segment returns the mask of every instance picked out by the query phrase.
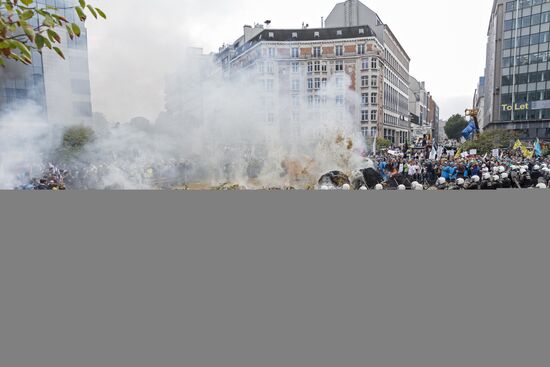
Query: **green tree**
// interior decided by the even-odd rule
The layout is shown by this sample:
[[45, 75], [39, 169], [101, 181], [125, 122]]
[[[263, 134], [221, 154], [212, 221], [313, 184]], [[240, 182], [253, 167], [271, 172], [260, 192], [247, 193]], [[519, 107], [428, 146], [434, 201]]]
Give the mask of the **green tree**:
[[462, 147], [462, 151], [468, 151], [472, 149], [476, 149], [479, 155], [490, 154], [492, 150], [497, 148], [502, 149], [506, 149], [511, 147], [518, 138], [518, 134], [514, 132], [506, 130], [488, 130], [479, 135], [479, 136], [476, 140], [472, 140], [465, 143]]
[[445, 132], [449, 139], [453, 139], [459, 141], [461, 140], [463, 130], [468, 126], [468, 122], [466, 120], [463, 116], [459, 114], [455, 114], [448, 120], [445, 126]]
[[90, 128], [85, 126], [75, 126], [66, 129], [63, 135], [62, 147], [64, 151], [71, 153], [77, 153], [81, 151], [87, 144], [91, 142], [95, 139], [95, 135], [94, 131]]
[[389, 149], [389, 148], [391, 145], [391, 141], [388, 140], [383, 138], [377, 138], [376, 145], [377, 150], [384, 150]]
[[64, 15], [68, 11], [74, 11], [77, 19], [84, 23], [90, 14], [96, 19], [100, 17], [106, 19], [105, 13], [100, 9], [88, 3], [84, 0], [79, 0], [77, 5], [61, 9], [39, 3], [37, 0], [0, 0], [0, 65], [4, 66], [7, 59], [29, 65], [32, 64], [32, 49], [42, 52], [44, 48], [52, 50], [62, 58], [65, 58], [62, 49], [59, 47], [62, 41], [61, 32], [65, 31], [70, 39], [81, 36], [81, 27], [75, 22], [69, 21]]

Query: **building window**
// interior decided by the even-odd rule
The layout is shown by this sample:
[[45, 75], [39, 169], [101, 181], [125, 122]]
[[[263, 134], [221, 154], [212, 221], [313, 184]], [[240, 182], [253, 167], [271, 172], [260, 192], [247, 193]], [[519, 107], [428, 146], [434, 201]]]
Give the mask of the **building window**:
[[[361, 132], [364, 138], [367, 138], [368, 137], [368, 133], [369, 131], [368, 127], [362, 127], [361, 130]], [[367, 121], [365, 120], [364, 120], [362, 121]]]
[[343, 95], [340, 95], [336, 96], [336, 105], [340, 105], [338, 106], [344, 105], [344, 97]]
[[377, 79], [376, 77], [372, 77], [371, 80], [371, 87], [376, 88], [377, 88], [378, 84], [377, 86]]
[[258, 65], [258, 71], [261, 75], [262, 74], [265, 72], [264, 67], [264, 63], [262, 62], [261, 61]]
[[377, 93], [371, 93], [371, 104], [373, 105], [377, 105], [378, 102], [377, 97]]
[[300, 87], [300, 80], [295, 79], [293, 80], [292, 81], [292, 90], [295, 91], [299, 91]]
[[343, 33], [342, 30], [337, 30], [337, 36], [342, 36]]
[[362, 70], [368, 70], [369, 68], [369, 60], [370, 59], [366, 58], [362, 60]]
[[361, 121], [365, 122], [368, 121], [369, 117], [369, 111], [365, 110], [362, 110], [361, 113]]
[[372, 58], [371, 63], [371, 69], [375, 69], [374, 70], [378, 69], [378, 60], [376, 58]]
[[371, 130], [371, 136], [373, 137], [377, 136], [377, 129], [376, 127], [372, 127]]
[[339, 76], [337, 76], [335, 80], [336, 82], [336, 86], [339, 88], [343, 87], [344, 81], [343, 77]]
[[275, 48], [269, 48], [268, 50], [268, 54], [269, 58], [274, 58], [275, 56], [275, 50], [276, 52]]
[[292, 48], [291, 50], [291, 54], [292, 58], [299, 58], [299, 48]]
[[365, 44], [358, 44], [357, 47], [357, 53], [360, 55], [364, 55], [365, 53]]
[[293, 62], [292, 65], [292, 72], [295, 73], [299, 73], [300, 69], [300, 64], [297, 62]]
[[269, 74], [273, 74], [274, 72], [274, 64], [272, 63], [268, 63], [267, 66], [267, 71]]
[[82, 116], [91, 117], [92, 115], [92, 108], [90, 103], [88, 102], [74, 102], [73, 105], [73, 113], [78, 116]]
[[308, 78], [307, 81], [308, 90], [309, 88], [310, 90], [314, 88], [313, 87], [314, 83], [312, 78]]
[[274, 87], [274, 81], [275, 80], [270, 79], [266, 80], [266, 90], [269, 91], [273, 91]]
[[319, 38], [320, 37], [320, 33], [316, 31], [315, 33], [314, 31], [314, 36], [315, 38]]
[[273, 123], [275, 121], [275, 117], [274, 113], [268, 113], [267, 116], [267, 122], [269, 123]]
[[315, 61], [314, 66], [314, 71], [316, 72], [320, 72], [321, 68], [321, 64], [320, 61]]
[[362, 35], [366, 32], [365, 31], [364, 28], [360, 28], [359, 30], [359, 34]]
[[320, 89], [321, 87], [321, 79], [319, 78], [315, 78], [314, 83], [314, 88], [316, 89]]
[[297, 37], [298, 39], [298, 33], [297, 32], [293, 32], [292, 34], [292, 38], [296, 39]]
[[335, 71], [338, 72], [343, 72], [344, 70], [344, 63], [341, 59], [340, 61], [337, 61], [335, 67]]
[[325, 88], [326, 88], [327, 84], [327, 78], [322, 78], [322, 87]]
[[314, 47], [313, 50], [313, 57], [321, 57], [321, 48], [319, 47]]
[[368, 87], [369, 85], [369, 76], [362, 76], [361, 79], [361, 86], [364, 87]]
[[327, 71], [327, 66], [325, 62], [324, 61], [321, 65], [321, 71], [326, 73]]
[[313, 71], [313, 64], [312, 62], [308, 62], [307, 67], [307, 69], [308, 73], [312, 73]]
[[369, 94], [367, 93], [363, 93], [361, 99], [361, 104], [364, 106], [368, 105], [369, 98]]
[[339, 45], [335, 47], [335, 52], [336, 56], [343, 56], [343, 46]]
[[376, 122], [377, 120], [377, 110], [372, 110], [370, 116], [372, 122]]

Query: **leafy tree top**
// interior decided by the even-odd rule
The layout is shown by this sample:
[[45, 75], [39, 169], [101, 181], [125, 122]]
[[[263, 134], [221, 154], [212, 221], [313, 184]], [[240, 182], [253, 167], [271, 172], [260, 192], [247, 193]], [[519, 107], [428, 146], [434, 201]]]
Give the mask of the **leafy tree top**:
[[461, 114], [456, 114], [450, 117], [445, 126], [445, 132], [449, 139], [453, 139], [459, 141], [461, 140], [463, 130], [468, 126], [468, 122]]
[[84, 0], [72, 1], [67, 3], [74, 4], [64, 8], [58, 8], [44, 4], [36, 0], [0, 0], [0, 65], [4, 66], [7, 58], [28, 65], [32, 64], [32, 49], [41, 52], [45, 48], [52, 50], [62, 58], [66, 58], [60, 46], [62, 40], [60, 31], [65, 30], [70, 40], [82, 35], [81, 25], [68, 19], [64, 15], [69, 11], [74, 11], [77, 19], [83, 24], [90, 15], [96, 18], [102, 18], [106, 19], [106, 15], [103, 11]]

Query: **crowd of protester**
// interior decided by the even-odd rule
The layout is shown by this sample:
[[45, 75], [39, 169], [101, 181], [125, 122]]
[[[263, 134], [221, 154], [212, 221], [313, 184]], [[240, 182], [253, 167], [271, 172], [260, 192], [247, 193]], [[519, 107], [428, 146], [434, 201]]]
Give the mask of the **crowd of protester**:
[[317, 188], [323, 190], [339, 189], [350, 190], [469, 190], [526, 189], [547, 189], [550, 184], [550, 158], [525, 158], [517, 152], [500, 152], [499, 156], [487, 156], [470, 155], [466, 156], [444, 155], [435, 159], [425, 158], [424, 154], [382, 154], [366, 159], [365, 168], [353, 173], [350, 178], [337, 171], [328, 173], [320, 179]]

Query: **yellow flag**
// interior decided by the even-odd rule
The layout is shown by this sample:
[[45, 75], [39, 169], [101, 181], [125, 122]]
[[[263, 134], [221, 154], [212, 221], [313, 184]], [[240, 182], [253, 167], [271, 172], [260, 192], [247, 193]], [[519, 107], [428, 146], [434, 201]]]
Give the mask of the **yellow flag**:
[[515, 144], [513, 148], [513, 150], [515, 150], [519, 148], [523, 148], [523, 145], [519, 139], [518, 139]]
[[459, 149], [456, 154], [454, 158], [456, 159], [460, 158], [462, 153], [462, 149]]
[[524, 158], [529, 158], [529, 159], [533, 158], [533, 156], [534, 152], [527, 149], [526, 147], [522, 146], [522, 151]]

